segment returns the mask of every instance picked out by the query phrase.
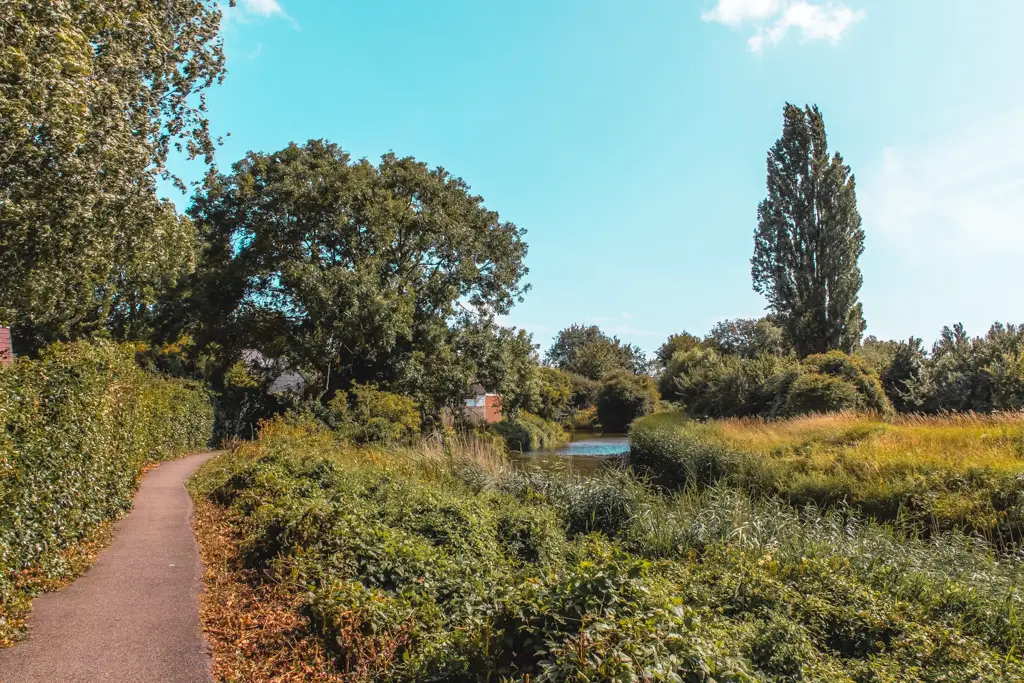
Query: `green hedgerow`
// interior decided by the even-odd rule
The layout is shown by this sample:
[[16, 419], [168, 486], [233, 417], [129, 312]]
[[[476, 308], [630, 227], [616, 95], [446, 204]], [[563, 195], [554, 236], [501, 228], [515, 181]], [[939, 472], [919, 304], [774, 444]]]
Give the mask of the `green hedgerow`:
[[0, 371], [0, 608], [0, 638], [4, 638], [5, 623], [17, 616], [12, 609], [30, 589], [17, 578], [27, 571], [43, 578], [60, 579], [67, 570], [61, 559], [62, 552], [88, 537], [102, 524], [130, 508], [143, 464], [207, 447], [213, 429], [213, 408], [207, 391], [195, 383], [153, 375], [137, 367], [133, 348], [100, 342], [79, 342], [48, 347], [37, 360], [23, 359]]

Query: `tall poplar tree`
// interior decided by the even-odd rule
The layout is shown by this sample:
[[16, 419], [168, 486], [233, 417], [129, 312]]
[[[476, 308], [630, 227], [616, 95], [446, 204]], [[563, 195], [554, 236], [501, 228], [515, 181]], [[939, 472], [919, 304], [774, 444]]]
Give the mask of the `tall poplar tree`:
[[863, 280], [857, 261], [864, 248], [864, 233], [856, 204], [855, 183], [851, 170], [837, 152], [829, 156], [823, 118], [816, 105], [802, 108], [786, 103], [782, 136], [769, 151], [767, 159], [767, 197], [759, 204], [754, 253], [751, 263], [754, 289], [768, 298], [769, 305], [800, 356], [837, 349], [850, 352], [857, 346], [866, 326], [858, 296]]

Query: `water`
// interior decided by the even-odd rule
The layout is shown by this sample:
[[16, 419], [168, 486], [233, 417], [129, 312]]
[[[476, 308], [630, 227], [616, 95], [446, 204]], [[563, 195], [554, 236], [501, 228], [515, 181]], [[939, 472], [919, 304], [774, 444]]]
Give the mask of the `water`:
[[578, 433], [573, 435], [572, 441], [558, 449], [545, 451], [539, 451], [516, 455], [513, 459], [516, 465], [524, 468], [537, 467], [544, 469], [563, 469], [581, 474], [591, 475], [607, 467], [616, 467], [624, 462], [629, 452], [628, 438], [624, 435], [596, 435], [588, 433]]

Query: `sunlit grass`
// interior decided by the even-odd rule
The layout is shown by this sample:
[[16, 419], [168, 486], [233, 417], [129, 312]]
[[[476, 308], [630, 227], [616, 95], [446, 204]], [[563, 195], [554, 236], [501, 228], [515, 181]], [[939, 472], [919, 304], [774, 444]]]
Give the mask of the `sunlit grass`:
[[781, 420], [737, 419], [698, 423], [674, 413], [644, 419], [633, 425], [633, 461], [673, 485], [706, 485], [720, 481], [764, 495], [779, 496], [795, 505], [854, 506], [864, 514], [885, 521], [905, 520], [915, 528], [929, 531], [960, 529], [980, 534], [1002, 545], [1019, 542], [1024, 530], [1024, 414], [907, 416], [886, 419], [870, 414], [839, 413]]

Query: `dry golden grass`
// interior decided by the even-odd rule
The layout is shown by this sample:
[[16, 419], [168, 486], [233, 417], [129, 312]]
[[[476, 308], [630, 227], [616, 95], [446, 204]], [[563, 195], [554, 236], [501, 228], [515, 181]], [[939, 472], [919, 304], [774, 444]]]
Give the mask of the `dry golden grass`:
[[825, 415], [817, 415], [778, 421], [739, 419], [721, 421], [708, 426], [738, 450], [771, 458], [800, 459], [809, 469], [827, 471], [837, 468], [848, 470], [855, 468], [882, 473], [893, 470], [935, 468], [961, 470], [984, 468], [999, 471], [1016, 471], [1024, 469], [1024, 413], [990, 415], [969, 414], [932, 416], [902, 416], [889, 420], [866, 414], [840, 413]]

